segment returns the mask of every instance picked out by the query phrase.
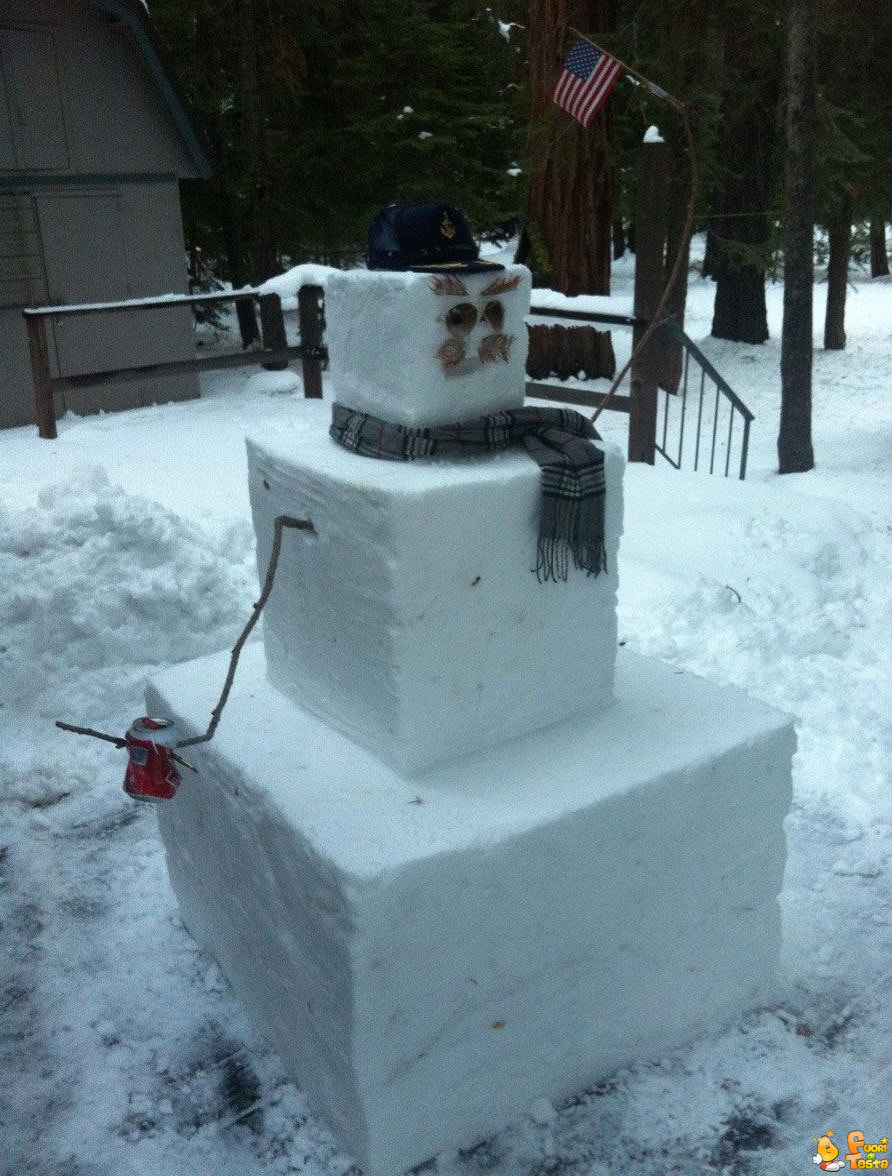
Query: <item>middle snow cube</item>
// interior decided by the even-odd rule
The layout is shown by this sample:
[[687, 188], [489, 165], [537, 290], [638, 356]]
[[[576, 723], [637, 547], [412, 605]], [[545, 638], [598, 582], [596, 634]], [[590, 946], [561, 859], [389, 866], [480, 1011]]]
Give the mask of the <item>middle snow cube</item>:
[[605, 441], [607, 572], [593, 577], [571, 567], [568, 582], [540, 583], [535, 575], [541, 468], [521, 449], [468, 460], [427, 459], [408, 463], [372, 459], [348, 452], [328, 437], [331, 404], [305, 401], [293, 424], [248, 440], [249, 481], [261, 582], [269, 562], [276, 515], [284, 514], [311, 519], [315, 533], [285, 531], [274, 589], [263, 616], [268, 677], [283, 693], [401, 771], [413, 773], [611, 702], [616, 650], [617, 555], [622, 523], [622, 453]]

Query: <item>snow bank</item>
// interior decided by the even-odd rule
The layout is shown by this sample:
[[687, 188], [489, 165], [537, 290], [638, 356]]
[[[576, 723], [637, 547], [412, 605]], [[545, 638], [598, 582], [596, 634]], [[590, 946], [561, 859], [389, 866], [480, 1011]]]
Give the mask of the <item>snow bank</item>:
[[216, 540], [155, 503], [132, 496], [111, 484], [103, 470], [96, 469], [40, 493], [38, 509], [0, 516], [0, 596], [6, 636], [2, 664], [8, 702], [23, 703], [76, 671], [127, 663], [162, 664], [200, 655], [218, 647], [220, 633], [245, 620], [246, 562], [252, 551], [247, 527], [233, 527]]
[[683, 665], [716, 681], [733, 682], [766, 701], [798, 715], [802, 787], [844, 799], [851, 817], [888, 819], [892, 760], [892, 638], [887, 621], [892, 614], [892, 576], [881, 574], [882, 557], [876, 528], [850, 507], [825, 499], [789, 493], [780, 481], [767, 487], [673, 474], [673, 493], [667, 493], [666, 475], [637, 466], [635, 478], [626, 479], [630, 511], [638, 518], [646, 510], [649, 528], [627, 528], [623, 556], [634, 562], [622, 568], [620, 604], [621, 633], [641, 652]]
[[[19, 722], [20, 739], [0, 745], [0, 775], [5, 766], [12, 794], [34, 801], [46, 796], [50, 779], [59, 772], [74, 737], [51, 730], [54, 718], [95, 726], [108, 715], [123, 684], [151, 667], [217, 650], [231, 644], [249, 613], [254, 574], [251, 566], [252, 534], [247, 524], [225, 526], [212, 536], [157, 504], [114, 487], [102, 469], [92, 468], [40, 492], [37, 507], [13, 513], [0, 508], [0, 675], [3, 685], [1, 717]], [[74, 786], [85, 785], [96, 762], [88, 757], [87, 770]], [[32, 727], [21, 717], [27, 711]]]

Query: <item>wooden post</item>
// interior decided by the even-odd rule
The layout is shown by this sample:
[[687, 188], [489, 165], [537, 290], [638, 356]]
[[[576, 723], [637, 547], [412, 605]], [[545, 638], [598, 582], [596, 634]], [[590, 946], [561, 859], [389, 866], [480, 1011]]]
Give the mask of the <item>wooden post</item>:
[[[262, 294], [259, 299], [261, 328], [263, 346], [265, 350], [278, 351], [287, 347], [287, 342], [280, 296], [276, 293]], [[287, 360], [275, 360], [264, 362], [262, 366], [267, 370], [282, 370], [288, 367]]]
[[[634, 314], [650, 323], [658, 306], [665, 284], [665, 251], [667, 216], [667, 188], [669, 164], [669, 149], [667, 143], [645, 141], [639, 165], [635, 216], [636, 232]], [[657, 393], [659, 374], [660, 332], [656, 332], [634, 362], [631, 372], [631, 394], [628, 449], [628, 460], [654, 464], [656, 439]], [[633, 349], [637, 344], [646, 328], [637, 326], [633, 333]]]
[[243, 350], [248, 350], [257, 344], [260, 338], [255, 311], [255, 304], [253, 294], [236, 298], [235, 304]]
[[57, 434], [52, 382], [49, 364], [46, 329], [46, 319], [41, 316], [24, 314], [28, 337], [35, 404], [35, 415], [40, 437], [44, 439], [57, 439]]
[[298, 291], [298, 307], [301, 345], [304, 350], [302, 361], [305, 398], [322, 398], [322, 350], [324, 326], [323, 291], [321, 287], [316, 285], [303, 285]]

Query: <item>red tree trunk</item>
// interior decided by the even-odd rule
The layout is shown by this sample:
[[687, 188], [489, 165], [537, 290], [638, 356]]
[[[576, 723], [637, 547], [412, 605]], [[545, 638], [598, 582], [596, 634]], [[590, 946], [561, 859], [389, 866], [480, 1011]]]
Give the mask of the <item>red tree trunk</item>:
[[[531, 0], [530, 92], [531, 96], [529, 147], [531, 170], [528, 222], [528, 263], [534, 271], [534, 285], [548, 286], [569, 295], [609, 293], [611, 251], [612, 177], [606, 154], [607, 116], [603, 110], [587, 131], [553, 104], [551, 96], [555, 80], [571, 41], [570, 26], [594, 36], [614, 29], [616, 21], [616, 0]], [[585, 329], [531, 327], [529, 373], [540, 378], [552, 372], [563, 378], [583, 372], [589, 377], [612, 376], [616, 365], [609, 333]]]

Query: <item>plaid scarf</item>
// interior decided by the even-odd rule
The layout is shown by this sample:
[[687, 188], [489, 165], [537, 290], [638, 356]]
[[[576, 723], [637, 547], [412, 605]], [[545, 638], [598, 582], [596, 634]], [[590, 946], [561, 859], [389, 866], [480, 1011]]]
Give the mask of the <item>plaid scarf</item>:
[[575, 567], [595, 575], [606, 568], [604, 521], [605, 483], [603, 450], [591, 442], [601, 438], [589, 420], [574, 410], [530, 407], [504, 411], [454, 424], [420, 429], [391, 423], [335, 403], [330, 434], [340, 445], [360, 455], [392, 460], [480, 455], [521, 443], [541, 468], [541, 501], [536, 572], [539, 581], [567, 581], [570, 555]]

